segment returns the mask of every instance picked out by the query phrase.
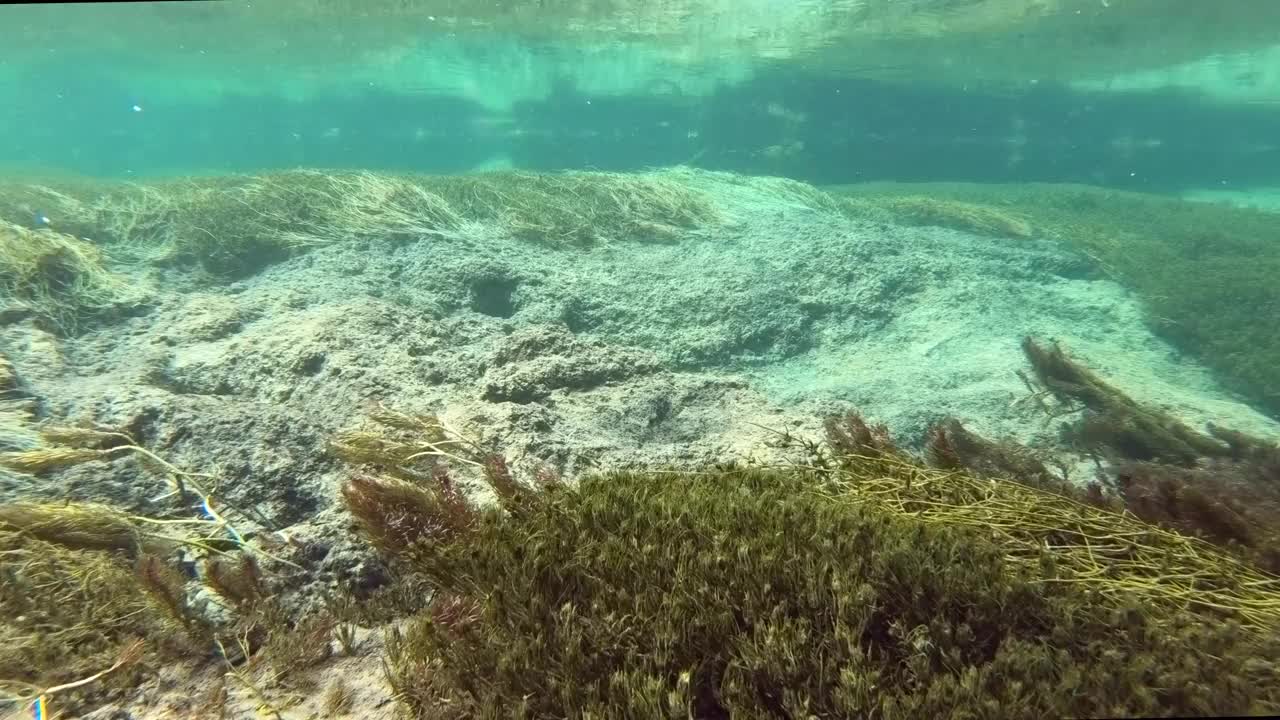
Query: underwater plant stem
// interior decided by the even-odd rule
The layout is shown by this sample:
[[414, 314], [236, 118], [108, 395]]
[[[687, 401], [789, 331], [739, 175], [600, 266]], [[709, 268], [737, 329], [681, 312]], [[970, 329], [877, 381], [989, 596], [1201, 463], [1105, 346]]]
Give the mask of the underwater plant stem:
[[[257, 685], [249, 678], [244, 670], [236, 668], [228, 658], [226, 650], [220, 639], [214, 638], [223, 660], [228, 668], [228, 675], [245, 687], [255, 698], [259, 703], [258, 711], [272, 716], [278, 720], [285, 720], [282, 716]], [[251, 656], [246, 641], [240, 640], [242, 654], [247, 658]]]
[[482, 463], [477, 462], [440, 450], [433, 445], [431, 450], [416, 453], [406, 458], [403, 462], [407, 464], [409, 462], [422, 457], [434, 456], [443, 457], [466, 464], [477, 467], [483, 467]]
[[[143, 646], [143, 640], [137, 640], [125, 648], [116, 662], [108, 668], [92, 675], [75, 681], [47, 688], [37, 693], [35, 698], [29, 701], [28, 709], [39, 707], [43, 709], [46, 703], [46, 697], [60, 692], [77, 688], [95, 682], [100, 679], [126, 665], [135, 662], [140, 659]], [[38, 717], [48, 716], [46, 712]]]
[[[102, 451], [105, 455], [120, 452], [136, 452], [157, 463], [173, 476], [174, 491], [181, 496], [187, 495], [187, 488], [179, 478], [194, 478], [215, 479], [213, 475], [183, 471], [157, 455], [135, 444], [125, 435], [117, 433], [112, 434], [130, 440], [130, 444]], [[230, 534], [238, 544], [244, 545], [245, 541], [240, 532], [220, 513], [213, 507], [211, 494], [197, 483], [191, 482], [185, 484], [200, 497], [202, 510]], [[252, 518], [248, 512], [236, 510], [244, 517], [260, 522], [263, 518]]]
[[[131, 442], [129, 444], [103, 450], [103, 454], [114, 454], [120, 452], [136, 452], [159, 464], [172, 474], [179, 477], [192, 477], [214, 479], [211, 475], [183, 471], [157, 455]], [[200, 488], [192, 484], [198, 492], [203, 492]], [[129, 436], [113, 433], [118, 436], [127, 438]], [[181, 488], [176, 488], [181, 492]]]

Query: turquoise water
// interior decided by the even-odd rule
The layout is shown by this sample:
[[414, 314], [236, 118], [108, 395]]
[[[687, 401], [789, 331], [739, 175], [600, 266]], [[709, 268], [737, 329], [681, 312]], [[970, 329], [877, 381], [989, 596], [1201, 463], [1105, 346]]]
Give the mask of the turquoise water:
[[1218, 4], [1211, 24], [1196, 21], [1194, 2], [1160, 3], [1157, 9], [1101, 2], [727, 3], [683, 1], [591, 12], [515, 2], [478, 4], [471, 11], [457, 3], [371, 4], [214, 2], [4, 7], [0, 38], [6, 50], [0, 65], [0, 166], [122, 177], [201, 172], [238, 172], [297, 166], [455, 172], [484, 168], [631, 170], [677, 164], [830, 183], [874, 181], [1076, 182], [1161, 192], [1242, 191], [1279, 184], [1280, 52], [1265, 31], [1272, 14], [1237, 3]]

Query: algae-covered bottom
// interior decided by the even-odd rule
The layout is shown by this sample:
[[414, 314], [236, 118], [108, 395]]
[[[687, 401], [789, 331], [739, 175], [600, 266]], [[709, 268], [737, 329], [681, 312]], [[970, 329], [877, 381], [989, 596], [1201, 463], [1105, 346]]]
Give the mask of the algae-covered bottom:
[[[860, 188], [850, 197], [787, 181], [679, 169], [636, 175], [503, 173], [452, 178], [312, 171], [136, 184], [10, 182], [0, 194], [0, 349], [0, 523], [4, 533], [4, 691], [25, 701], [45, 692], [55, 712], [123, 709], [138, 718], [261, 710], [282, 716], [389, 717], [400, 707], [427, 718], [444, 703], [478, 716], [500, 705], [534, 716], [746, 715], [918, 713], [946, 705], [1009, 714], [1197, 714], [1274, 710], [1273, 591], [1277, 423], [1221, 387], [1245, 377], [1166, 330], [1156, 284], [1139, 276], [1145, 262], [1190, 273], [1197, 259], [1267, 261], [1263, 244], [1244, 231], [1220, 252], [1189, 240], [1164, 247], [1111, 214], [1179, 215], [1182, 233], [1222, 222], [1264, 234], [1272, 217], [1078, 188], [971, 189]], [[889, 426], [863, 424], [850, 407]]]

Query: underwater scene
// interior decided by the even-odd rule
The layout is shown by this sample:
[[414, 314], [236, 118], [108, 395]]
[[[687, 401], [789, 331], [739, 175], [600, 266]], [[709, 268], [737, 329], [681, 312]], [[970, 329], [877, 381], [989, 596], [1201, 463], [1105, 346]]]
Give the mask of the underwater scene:
[[227, 0], [0, 5], [0, 718], [127, 720], [508, 719], [830, 720], [1213, 717], [1280, 714], [1280, 3], [1228, 0]]

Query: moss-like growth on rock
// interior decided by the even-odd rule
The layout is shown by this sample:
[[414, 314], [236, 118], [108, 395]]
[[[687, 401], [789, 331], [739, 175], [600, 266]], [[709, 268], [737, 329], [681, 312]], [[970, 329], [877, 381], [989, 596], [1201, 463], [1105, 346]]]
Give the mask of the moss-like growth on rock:
[[4, 397], [11, 394], [18, 389], [18, 378], [17, 373], [12, 364], [3, 354], [0, 354], [0, 397]]
[[[468, 221], [492, 222], [518, 238], [554, 247], [582, 247], [605, 241], [673, 242], [684, 232], [720, 221], [709, 195], [689, 184], [689, 170], [632, 174], [591, 172], [545, 174], [505, 172], [452, 176], [437, 176], [341, 171], [296, 170], [251, 176], [216, 176], [157, 181], [146, 184], [76, 181], [0, 185], [9, 201], [0, 200], [0, 220], [8, 221], [9, 232], [30, 236], [33, 212], [46, 213], [57, 229], [90, 238], [122, 258], [143, 262], [195, 264], [216, 275], [233, 276], [254, 272], [269, 263], [318, 246], [360, 239], [413, 240], [451, 237]], [[45, 241], [65, 236], [40, 229], [38, 237]], [[95, 245], [71, 245], [80, 255], [88, 255]], [[7, 265], [16, 264], [0, 253], [0, 282]], [[0, 234], [0, 252], [5, 249], [4, 235]]]
[[108, 269], [102, 249], [89, 241], [48, 229], [32, 230], [0, 219], [0, 297], [6, 300], [8, 307], [0, 306], [0, 310], [31, 313], [49, 327], [60, 332], [73, 332], [87, 322], [115, 310], [140, 302], [145, 296], [145, 291]]
[[[78, 547], [47, 541], [17, 530], [0, 517], [0, 641], [0, 695], [24, 705], [43, 695], [59, 717], [79, 716], [119, 689], [135, 686], [160, 661], [177, 657], [192, 651], [185, 629], [154, 595], [146, 579], [126, 552]], [[115, 670], [90, 683], [50, 693], [48, 689], [90, 678], [114, 666]]]
[[684, 232], [718, 222], [720, 216], [707, 194], [689, 186], [677, 171], [634, 174], [591, 172], [570, 172], [551, 174], [499, 172], [425, 179], [426, 185], [450, 201], [460, 214], [470, 219], [498, 221], [517, 237], [552, 247], [588, 246], [604, 241], [675, 242]]
[[72, 549], [85, 550], [89, 549], [122, 551], [132, 555], [144, 549], [144, 537], [137, 526], [128, 515], [110, 506], [91, 503], [56, 503], [15, 502], [0, 504], [0, 526], [43, 541], [52, 542]]
[[886, 211], [894, 221], [909, 225], [946, 227], [991, 237], [1028, 238], [1034, 236], [1034, 228], [1027, 220], [1008, 210], [985, 204], [952, 200], [922, 195], [906, 195], [878, 198], [872, 201], [862, 198], [850, 198], [845, 201], [844, 211], [860, 218], [875, 209]]
[[[1274, 639], [1280, 611], [1269, 579], [1198, 542], [1034, 488], [923, 468], [907, 459], [884, 433], [853, 415], [828, 422], [831, 441], [802, 463], [779, 469], [720, 467], [698, 472], [619, 472], [519, 491], [498, 507], [471, 506], [469, 523], [457, 533], [425, 534], [394, 556], [437, 587], [429, 608], [387, 642], [388, 674], [397, 696], [417, 717], [513, 715], [523, 717], [724, 717], [1127, 716], [1264, 712], [1280, 710], [1280, 644]], [[439, 506], [409, 523], [423, 527], [446, 523]], [[491, 485], [510, 474], [485, 472]]]
[[261, 175], [199, 178], [108, 188], [91, 205], [100, 236], [141, 258], [164, 262], [195, 262], [218, 275], [237, 275], [255, 271], [265, 265], [308, 248], [347, 240], [439, 237], [456, 227], [460, 221], [444, 200], [413, 182], [395, 176], [361, 172], [326, 172], [299, 170]]
[[[297, 616], [281, 605], [256, 557], [279, 560], [257, 544], [223, 541], [204, 532], [205, 520], [141, 518], [98, 504], [17, 502], [0, 505], [0, 706], [8, 701], [26, 709], [41, 700], [48, 717], [67, 717], [119, 697], [119, 690], [135, 687], [164, 664], [185, 659], [197, 663], [214, 657], [215, 647], [235, 679], [257, 689], [250, 676], [265, 665], [277, 681], [328, 658], [335, 624], [334, 616], [324, 609]], [[227, 611], [212, 617], [198, 610], [192, 602], [195, 584], [174, 566], [172, 550], [180, 545], [202, 557], [200, 579]]]

